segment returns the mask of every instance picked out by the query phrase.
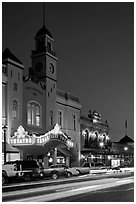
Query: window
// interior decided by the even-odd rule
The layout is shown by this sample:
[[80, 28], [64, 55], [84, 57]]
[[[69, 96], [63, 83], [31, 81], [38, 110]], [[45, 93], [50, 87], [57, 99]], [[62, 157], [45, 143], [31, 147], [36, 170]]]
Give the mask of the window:
[[74, 114], [72, 114], [72, 120], [73, 130], [76, 130], [76, 115]]
[[53, 111], [50, 111], [50, 115], [49, 118], [50, 118], [49, 121], [50, 119], [49, 123], [52, 127], [53, 123]]
[[85, 130], [85, 147], [89, 147], [89, 131], [87, 130]]
[[14, 83], [14, 91], [17, 91], [17, 83]]
[[40, 126], [41, 118], [41, 112], [40, 105], [38, 103], [34, 102], [29, 102], [27, 106], [27, 122], [29, 125]]
[[51, 50], [51, 43], [49, 42], [47, 42], [47, 51], [50, 52]]
[[14, 99], [12, 105], [12, 118], [15, 119], [18, 117], [18, 103], [16, 99]]
[[58, 123], [62, 128], [63, 124], [63, 113], [60, 109], [58, 112]]

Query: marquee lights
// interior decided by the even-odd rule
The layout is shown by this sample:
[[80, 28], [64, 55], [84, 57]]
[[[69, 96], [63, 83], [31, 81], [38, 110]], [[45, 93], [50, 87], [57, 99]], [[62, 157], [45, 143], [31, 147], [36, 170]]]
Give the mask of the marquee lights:
[[59, 125], [57, 123], [53, 130], [50, 131], [43, 135], [39, 136], [36, 136], [34, 133], [32, 136], [28, 135], [28, 131], [27, 133], [22, 126], [19, 127], [13, 137], [10, 138], [10, 143], [14, 146], [31, 145], [43, 145], [50, 141], [50, 140], [55, 139], [59, 140], [65, 143], [68, 147], [73, 148], [74, 146], [74, 144], [72, 140], [68, 139], [68, 138], [60, 129]]
[[97, 131], [91, 131], [93, 130], [89, 131], [89, 129], [85, 129], [83, 130], [82, 131], [82, 135], [85, 137], [87, 133], [86, 132], [88, 131], [89, 137], [92, 137], [90, 138], [95, 139], [97, 136], [100, 141], [104, 141], [105, 138], [105, 142], [106, 141], [110, 140], [109, 135], [104, 134], [106, 133], [102, 134]]

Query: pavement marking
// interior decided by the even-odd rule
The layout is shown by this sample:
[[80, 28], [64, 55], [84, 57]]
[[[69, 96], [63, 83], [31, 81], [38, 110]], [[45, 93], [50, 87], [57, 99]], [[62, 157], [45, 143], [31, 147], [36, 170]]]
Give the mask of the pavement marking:
[[131, 179], [125, 179], [117, 181], [115, 182], [120, 183], [125, 183], [126, 181], [126, 183], [130, 182], [134, 182], [133, 181], [132, 177]]
[[78, 191], [85, 190], [93, 188], [100, 186], [101, 185], [94, 185], [92, 186], [88, 186], [74, 189], [71, 191]]
[[85, 175], [81, 175], [78, 177], [87, 177], [88, 175], [89, 174]]

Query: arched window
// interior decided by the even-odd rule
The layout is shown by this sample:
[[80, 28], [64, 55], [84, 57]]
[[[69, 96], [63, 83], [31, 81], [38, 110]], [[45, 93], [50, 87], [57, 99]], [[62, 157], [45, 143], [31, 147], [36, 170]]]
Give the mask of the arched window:
[[35, 102], [29, 102], [27, 106], [27, 122], [29, 125], [40, 126], [41, 122], [41, 109], [39, 104]]
[[51, 43], [49, 42], [47, 42], [47, 51], [50, 52], [51, 50]]
[[13, 119], [17, 119], [18, 115], [18, 101], [15, 99], [14, 98], [12, 105], [12, 117]]
[[50, 111], [50, 115], [49, 118], [50, 116], [49, 121], [50, 119], [49, 123], [52, 127], [53, 123], [53, 111]]

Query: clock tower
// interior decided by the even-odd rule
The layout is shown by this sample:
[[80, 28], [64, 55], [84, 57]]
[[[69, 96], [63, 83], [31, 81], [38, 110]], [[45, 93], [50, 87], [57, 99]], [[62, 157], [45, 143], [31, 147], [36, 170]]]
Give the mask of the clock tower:
[[41, 107], [46, 110], [45, 111], [46, 115], [42, 117], [45, 117], [46, 131], [47, 131], [53, 128], [53, 127], [56, 123], [56, 95], [57, 77], [56, 72], [57, 60], [56, 54], [53, 50], [53, 45], [54, 41], [52, 36], [51, 34], [43, 24], [43, 27], [36, 33], [35, 40], [35, 50], [33, 50], [31, 55], [32, 63], [31, 67], [29, 70], [29, 75], [34, 83], [39, 83], [41, 86], [45, 91], [45, 107]]

